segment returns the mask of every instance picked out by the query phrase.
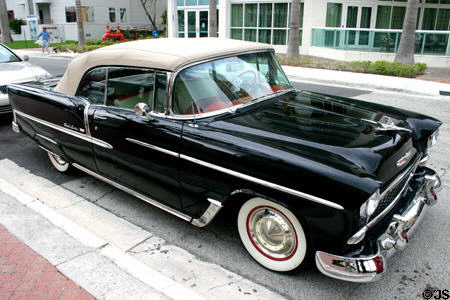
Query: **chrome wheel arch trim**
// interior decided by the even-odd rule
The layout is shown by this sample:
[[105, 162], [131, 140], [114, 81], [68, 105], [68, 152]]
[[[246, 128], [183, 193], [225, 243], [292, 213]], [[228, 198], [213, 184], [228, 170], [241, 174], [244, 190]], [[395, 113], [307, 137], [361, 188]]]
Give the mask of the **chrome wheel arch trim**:
[[88, 135], [84, 133], [80, 133], [70, 129], [61, 126], [32, 116], [27, 114], [20, 111], [15, 110], [15, 114], [16, 114], [28, 119], [46, 126], [59, 131], [80, 139], [84, 140], [91, 143], [107, 149], [113, 149], [112, 145], [99, 139], [89, 136]]
[[204, 227], [208, 225], [214, 218], [223, 207], [220, 201], [210, 198], [207, 199], [210, 203], [206, 211], [200, 217], [196, 219], [192, 219], [191, 224], [197, 227]]

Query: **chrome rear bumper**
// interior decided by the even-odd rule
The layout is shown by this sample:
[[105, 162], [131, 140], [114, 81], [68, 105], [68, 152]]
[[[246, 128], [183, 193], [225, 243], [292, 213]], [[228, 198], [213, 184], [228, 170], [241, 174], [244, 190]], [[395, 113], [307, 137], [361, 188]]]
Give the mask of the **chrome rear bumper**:
[[386, 270], [386, 265], [387, 259], [393, 255], [398, 250], [404, 250], [408, 243], [408, 239], [417, 227], [429, 206], [434, 205], [437, 201], [436, 193], [441, 189], [441, 181], [437, 174], [433, 171], [429, 169], [429, 173], [435, 173], [433, 174], [425, 175], [424, 182], [417, 191], [409, 205], [401, 214], [395, 214], [392, 218], [387, 230], [377, 238], [378, 251], [374, 255], [353, 257], [339, 256], [327, 253], [318, 250], [315, 257], [317, 268], [325, 275], [342, 280], [356, 282], [371, 282], [379, 279], [381, 274]]

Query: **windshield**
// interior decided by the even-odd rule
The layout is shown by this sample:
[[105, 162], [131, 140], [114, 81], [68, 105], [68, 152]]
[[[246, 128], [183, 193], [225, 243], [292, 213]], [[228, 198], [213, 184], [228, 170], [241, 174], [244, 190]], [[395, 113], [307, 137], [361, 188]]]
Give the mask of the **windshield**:
[[4, 47], [0, 45], [0, 63], [15, 62], [21, 61], [20, 60], [20, 59], [10, 51]]
[[174, 84], [174, 93], [172, 111], [176, 114], [187, 115], [211, 112], [230, 107], [247, 102], [260, 97], [269, 95], [281, 90], [293, 89], [274, 56], [272, 52], [263, 52], [261, 53], [245, 54], [204, 63], [187, 68], [179, 73]]

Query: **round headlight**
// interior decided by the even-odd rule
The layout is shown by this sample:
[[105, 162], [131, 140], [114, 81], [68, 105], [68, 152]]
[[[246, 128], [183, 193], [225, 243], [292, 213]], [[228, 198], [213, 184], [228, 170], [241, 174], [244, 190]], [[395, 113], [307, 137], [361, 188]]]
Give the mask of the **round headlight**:
[[371, 195], [367, 201], [363, 203], [363, 204], [360, 208], [360, 216], [364, 218], [369, 218], [375, 211], [379, 204], [380, 200], [380, 193], [378, 189], [373, 195]]

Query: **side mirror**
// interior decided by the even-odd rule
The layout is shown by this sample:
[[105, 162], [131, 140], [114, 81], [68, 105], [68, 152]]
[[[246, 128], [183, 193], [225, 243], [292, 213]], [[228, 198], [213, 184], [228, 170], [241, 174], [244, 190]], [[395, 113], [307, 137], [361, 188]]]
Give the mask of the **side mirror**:
[[147, 104], [140, 102], [135, 105], [134, 110], [135, 114], [140, 117], [147, 117], [148, 113], [149, 115], [150, 110]]
[[23, 55], [22, 59], [25, 61], [29, 61], [29, 56], [27, 55]]

